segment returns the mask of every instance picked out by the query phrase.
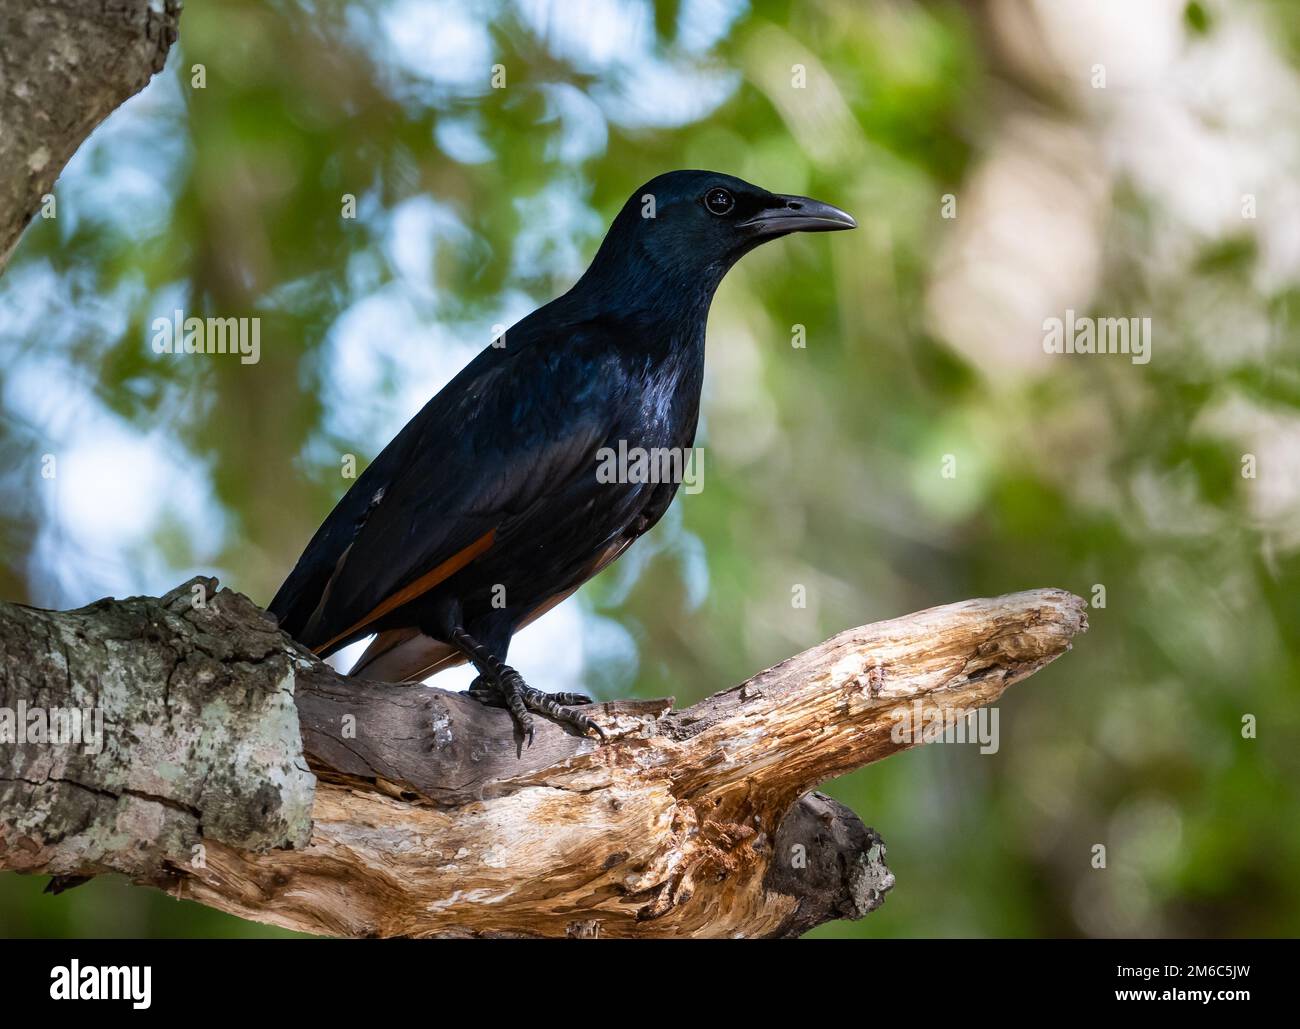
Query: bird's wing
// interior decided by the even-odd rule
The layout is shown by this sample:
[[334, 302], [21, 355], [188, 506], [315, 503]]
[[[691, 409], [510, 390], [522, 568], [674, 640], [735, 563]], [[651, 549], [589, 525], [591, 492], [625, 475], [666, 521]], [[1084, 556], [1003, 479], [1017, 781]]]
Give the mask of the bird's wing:
[[[352, 668], [348, 674], [386, 682], [417, 682], [464, 662], [464, 656], [452, 646], [424, 635], [415, 626], [379, 632]], [[616, 559], [636, 538], [630, 535], [610, 543], [594, 560], [583, 580], [592, 578]], [[572, 595], [579, 587], [575, 586], [549, 598], [524, 616], [515, 628], [522, 629]]]
[[270, 607], [287, 631], [317, 652], [328, 652], [363, 634], [368, 625], [437, 585], [512, 532], [527, 511], [558, 496], [593, 459], [609, 428], [609, 412], [623, 385], [614, 348], [599, 345], [605, 330], [588, 326], [569, 333], [563, 343], [513, 339], [516, 351], [487, 349], [431, 401], [370, 466], [323, 524]]

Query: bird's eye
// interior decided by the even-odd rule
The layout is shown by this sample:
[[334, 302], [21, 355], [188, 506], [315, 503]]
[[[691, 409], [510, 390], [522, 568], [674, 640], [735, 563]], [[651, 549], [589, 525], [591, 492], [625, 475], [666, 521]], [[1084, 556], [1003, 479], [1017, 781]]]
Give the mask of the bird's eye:
[[730, 213], [735, 204], [735, 200], [731, 193], [725, 189], [716, 187], [709, 190], [704, 197], [704, 204], [709, 211], [718, 216], [724, 216]]

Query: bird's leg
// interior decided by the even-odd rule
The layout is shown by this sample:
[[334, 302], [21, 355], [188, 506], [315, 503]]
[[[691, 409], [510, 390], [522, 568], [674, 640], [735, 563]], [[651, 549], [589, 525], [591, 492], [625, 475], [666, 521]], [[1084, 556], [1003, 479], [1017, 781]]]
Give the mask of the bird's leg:
[[471, 636], [461, 627], [454, 627], [449, 634], [449, 641], [471, 661], [480, 672], [468, 691], [476, 700], [496, 706], [504, 706], [509, 710], [516, 724], [531, 746], [534, 738], [534, 724], [530, 711], [542, 714], [561, 724], [569, 725], [585, 735], [594, 730], [603, 740], [605, 735], [602, 729], [586, 715], [566, 705], [576, 703], [591, 703], [590, 699], [580, 694], [549, 694], [528, 685], [517, 671], [497, 658], [489, 648]]
[[[500, 704], [508, 709], [521, 733], [527, 738], [531, 747], [534, 733], [533, 721], [517, 691], [511, 691], [506, 684], [506, 672], [513, 672], [485, 645], [467, 633], [462, 626], [454, 626], [449, 634], [449, 641], [471, 661], [479, 672], [479, 676], [474, 685], [482, 684], [494, 691]], [[481, 695], [486, 691], [481, 685], [477, 692]]]

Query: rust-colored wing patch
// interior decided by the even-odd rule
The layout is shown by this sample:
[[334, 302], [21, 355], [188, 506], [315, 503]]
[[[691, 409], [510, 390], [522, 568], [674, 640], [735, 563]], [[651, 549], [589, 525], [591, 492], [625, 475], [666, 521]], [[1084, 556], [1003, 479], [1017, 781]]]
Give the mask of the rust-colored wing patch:
[[[347, 674], [388, 682], [417, 682], [462, 662], [466, 659], [450, 645], [424, 636], [415, 626], [380, 632]], [[624, 537], [603, 549], [589, 567], [582, 581], [592, 577], [615, 560], [633, 541], [633, 537]], [[572, 595], [580, 586], [575, 586], [549, 598], [527, 613], [514, 630], [522, 629]]]
[[350, 627], [319, 646], [313, 648], [313, 653], [318, 654], [394, 610], [427, 592], [454, 574], [490, 548], [494, 541], [497, 530], [493, 529], [425, 574], [383, 601], [368, 614]]

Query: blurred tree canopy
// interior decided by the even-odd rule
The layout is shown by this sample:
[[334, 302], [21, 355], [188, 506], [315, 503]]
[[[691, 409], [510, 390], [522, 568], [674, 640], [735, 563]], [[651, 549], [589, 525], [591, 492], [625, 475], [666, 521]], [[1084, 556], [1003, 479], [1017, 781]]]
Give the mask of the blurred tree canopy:
[[[664, 169], [706, 167], [836, 203], [859, 218], [858, 232], [787, 240], [758, 250], [727, 277], [712, 310], [704, 413], [705, 483], [609, 571], [529, 631], [535, 660], [580, 649], [580, 662], [523, 672], [549, 687], [696, 700], [849, 626], [967, 597], [1058, 585], [1090, 599], [1092, 629], [1072, 654], [1003, 699], [998, 752], [935, 744], [851, 775], [828, 788], [884, 834], [899, 884], [880, 913], [818, 935], [1294, 935], [1300, 931], [1300, 753], [1294, 745], [1300, 672], [1300, 121], [1300, 15], [1287, 3], [1106, 3], [715, 0], [497, 0], [189, 0], [167, 70], [96, 132], [59, 180], [57, 217], [32, 225], [0, 283], [0, 585], [5, 599], [70, 607], [109, 593], [161, 592], [201, 570], [265, 603], [346, 485], [346, 455], [362, 466], [464, 362], [508, 324], [572, 284], [631, 190]], [[14, 876], [0, 880], [0, 930], [7, 934], [264, 934], [268, 930], [102, 880], [54, 899]], [[261, 360], [154, 353], [151, 324], [179, 309], [192, 316], [260, 317]], [[1066, 314], [1152, 319], [1151, 359], [1044, 353], [1043, 321]]]

